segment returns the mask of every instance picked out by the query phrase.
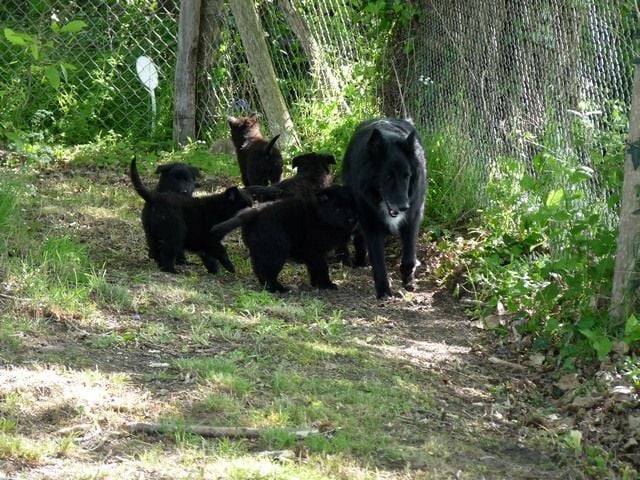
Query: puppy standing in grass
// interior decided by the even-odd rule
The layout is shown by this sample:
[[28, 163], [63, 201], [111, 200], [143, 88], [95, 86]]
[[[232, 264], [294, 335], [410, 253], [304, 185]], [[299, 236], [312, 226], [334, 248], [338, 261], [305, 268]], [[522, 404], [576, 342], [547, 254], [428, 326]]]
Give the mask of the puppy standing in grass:
[[296, 173], [293, 177], [286, 178], [274, 184], [269, 187], [265, 187], [264, 194], [257, 194], [256, 197], [261, 201], [274, 200], [282, 197], [301, 196], [313, 194], [321, 189], [329, 187], [333, 182], [333, 176], [330, 172], [330, 166], [335, 164], [335, 156], [328, 154], [323, 154], [312, 152], [298, 155], [292, 159], [292, 167], [296, 168]]
[[348, 240], [356, 224], [356, 219], [351, 192], [346, 186], [333, 186], [303, 197], [291, 197], [257, 208], [244, 210], [234, 217], [213, 227], [211, 233], [215, 240], [219, 241], [235, 228], [242, 226], [242, 239], [249, 250], [253, 270], [260, 284], [271, 292], [285, 292], [289, 290], [276, 279], [288, 259], [306, 265], [312, 286], [323, 289], [336, 289], [337, 287], [330, 279], [326, 257], [327, 253], [338, 245]]
[[[405, 120], [390, 118], [381, 118], [360, 123], [346, 148], [342, 173], [344, 184], [352, 187], [358, 215], [359, 233], [364, 238], [372, 267], [377, 298], [392, 296], [384, 256], [385, 238], [390, 234], [399, 235], [402, 243], [401, 277], [404, 289], [414, 290], [414, 273], [417, 265], [416, 246], [418, 233], [423, 217], [427, 177], [426, 162], [422, 143], [413, 124]], [[364, 263], [365, 254], [362, 237], [356, 234], [356, 263]]]
[[234, 216], [237, 212], [252, 205], [251, 198], [236, 187], [228, 188], [224, 193], [202, 197], [192, 197], [172, 192], [159, 192], [149, 190], [141, 181], [134, 158], [130, 165], [130, 174], [133, 185], [138, 193], [146, 202], [142, 212], [142, 220], [150, 255], [156, 262], [161, 270], [176, 274], [175, 263], [185, 249], [197, 253], [210, 273], [217, 273], [219, 261], [228, 271], [234, 272], [234, 268], [222, 244], [214, 241], [209, 234], [211, 227]]
[[228, 117], [228, 123], [230, 127], [232, 140], [235, 148], [244, 186], [273, 184], [280, 181], [282, 173], [283, 163], [281, 154], [275, 144], [280, 135], [276, 135], [268, 142], [261, 134], [258, 115], [255, 113], [247, 117]]

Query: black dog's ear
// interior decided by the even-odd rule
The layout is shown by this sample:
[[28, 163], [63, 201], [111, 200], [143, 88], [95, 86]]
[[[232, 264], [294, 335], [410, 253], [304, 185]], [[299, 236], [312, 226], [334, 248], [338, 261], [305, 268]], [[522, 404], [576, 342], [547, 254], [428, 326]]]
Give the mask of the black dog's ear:
[[415, 146], [416, 132], [412, 131], [407, 137], [404, 142], [403, 147], [411, 156], [415, 153]]
[[385, 141], [382, 132], [376, 128], [372, 132], [367, 144], [370, 152], [374, 152], [375, 153], [374, 157], [380, 156], [380, 152], [385, 152]]

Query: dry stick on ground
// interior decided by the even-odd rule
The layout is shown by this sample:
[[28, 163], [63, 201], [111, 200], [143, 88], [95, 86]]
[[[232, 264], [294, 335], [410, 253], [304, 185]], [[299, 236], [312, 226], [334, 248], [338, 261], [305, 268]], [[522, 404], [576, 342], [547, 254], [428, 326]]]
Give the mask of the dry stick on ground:
[[518, 364], [503, 360], [499, 358], [492, 356], [488, 358], [489, 362], [494, 364], [512, 368], [517, 370], [524, 371], [528, 369], [525, 365]]
[[[180, 426], [151, 423], [131, 423], [126, 425], [126, 429], [132, 433], [169, 433], [182, 432], [195, 434], [206, 437], [254, 438], [258, 438], [268, 430], [261, 428], [239, 427], [221, 427], [199, 426]], [[316, 428], [309, 430], [290, 430], [287, 432], [299, 439], [305, 438], [312, 435], [321, 433]]]

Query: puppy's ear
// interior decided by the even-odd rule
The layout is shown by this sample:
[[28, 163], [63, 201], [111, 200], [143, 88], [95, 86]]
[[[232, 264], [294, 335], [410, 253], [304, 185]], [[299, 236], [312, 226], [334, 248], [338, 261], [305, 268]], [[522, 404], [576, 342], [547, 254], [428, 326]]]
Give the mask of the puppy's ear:
[[194, 179], [197, 178], [201, 177], [201, 173], [199, 168], [197, 167], [189, 166], [189, 170], [192, 175]]
[[231, 202], [235, 202], [240, 193], [239, 192], [238, 187], [229, 187], [225, 192], [225, 196], [227, 200]]
[[160, 174], [161, 174], [169, 170], [172, 166], [171, 164], [164, 164], [166, 165], [161, 165], [156, 168], [155, 173]]
[[238, 126], [241, 123], [239, 119], [235, 117], [231, 116], [228, 116], [227, 119], [228, 124], [232, 127]]
[[330, 193], [325, 190], [317, 193], [316, 196], [318, 200], [319, 203], [325, 203], [329, 201], [331, 196]]
[[294, 158], [292, 161], [292, 167], [296, 168], [300, 167], [303, 162], [303, 161], [308, 155], [306, 154], [302, 154], [304, 155], [299, 155], [295, 157]]

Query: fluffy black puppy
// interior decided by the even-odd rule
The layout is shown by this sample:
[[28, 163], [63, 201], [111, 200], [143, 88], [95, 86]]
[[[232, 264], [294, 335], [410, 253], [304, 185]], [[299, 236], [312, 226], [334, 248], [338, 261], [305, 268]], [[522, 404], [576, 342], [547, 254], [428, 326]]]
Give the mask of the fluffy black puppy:
[[329, 154], [323, 154], [313, 152], [295, 156], [292, 161], [292, 165], [296, 170], [296, 175], [282, 180], [265, 189], [262, 194], [256, 194], [254, 197], [261, 201], [275, 200], [282, 197], [310, 195], [322, 189], [330, 186], [333, 182], [333, 176], [330, 172], [330, 166], [336, 163], [334, 156]]
[[283, 162], [281, 153], [274, 145], [280, 135], [276, 135], [268, 142], [261, 134], [258, 115], [255, 113], [247, 117], [237, 117], [229, 116], [227, 120], [231, 131], [231, 136], [236, 152], [241, 173], [242, 181], [245, 186], [256, 185], [267, 185], [279, 182], [281, 178]]
[[384, 251], [385, 238], [390, 234], [399, 235], [402, 243], [401, 277], [404, 289], [414, 290], [414, 273], [417, 265], [416, 246], [418, 233], [423, 217], [427, 177], [426, 162], [422, 143], [413, 124], [406, 120], [391, 118], [381, 118], [361, 123], [356, 129], [347, 147], [344, 158], [342, 175], [344, 184], [351, 187], [355, 200], [359, 226], [358, 232], [362, 235], [356, 243], [356, 256], [359, 263], [365, 256], [363, 248], [366, 243], [372, 267], [377, 298], [381, 298], [392, 295], [385, 264]]
[[225, 249], [221, 243], [212, 241], [209, 231], [213, 225], [231, 218], [239, 211], [252, 205], [251, 198], [236, 187], [228, 188], [224, 193], [202, 197], [190, 197], [172, 192], [159, 192], [149, 190], [141, 181], [134, 158], [130, 165], [130, 175], [134, 188], [146, 202], [142, 212], [142, 220], [150, 255], [163, 271], [175, 273], [175, 263], [185, 249], [197, 253], [210, 274], [218, 271], [218, 261], [229, 271], [233, 272], [234, 268], [228, 257]]
[[160, 175], [159, 181], [155, 191], [160, 192], [173, 192], [191, 196], [197, 186], [197, 180], [200, 176], [200, 172], [198, 168], [178, 162], [157, 166], [156, 173]]
[[267, 204], [261, 208], [247, 209], [232, 218], [213, 227], [211, 233], [216, 241], [221, 240], [224, 236], [237, 227], [242, 226], [242, 238], [249, 251], [254, 273], [260, 283], [272, 292], [284, 292], [289, 290], [278, 281], [277, 277], [288, 259], [306, 265], [312, 286], [324, 289], [334, 289], [338, 287], [330, 280], [326, 256], [327, 252], [348, 239], [356, 224], [356, 219], [351, 192], [346, 186], [332, 186], [309, 196], [284, 198], [280, 201]]

